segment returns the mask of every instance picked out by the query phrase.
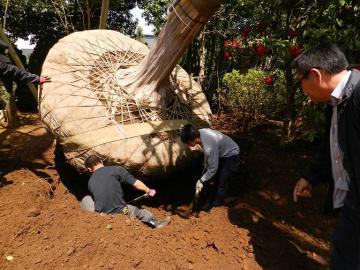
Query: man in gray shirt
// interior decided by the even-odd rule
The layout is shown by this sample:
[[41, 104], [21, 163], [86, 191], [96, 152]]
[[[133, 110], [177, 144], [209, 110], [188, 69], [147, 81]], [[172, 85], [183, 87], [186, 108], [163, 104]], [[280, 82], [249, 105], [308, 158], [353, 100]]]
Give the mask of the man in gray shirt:
[[115, 214], [120, 213], [136, 217], [143, 222], [148, 224], [156, 228], [160, 228], [168, 225], [171, 219], [168, 217], [163, 220], [158, 220], [149, 210], [138, 208], [125, 202], [123, 193], [122, 184], [127, 184], [132, 186], [138, 190], [143, 191], [151, 197], [155, 196], [156, 192], [155, 190], [148, 187], [141, 181], [136, 179], [124, 168], [120, 166], [105, 166], [100, 158], [95, 155], [90, 155], [85, 161], [85, 165], [92, 173], [88, 183], [88, 188], [92, 198], [86, 197], [81, 202], [81, 207], [87, 210], [110, 214]]
[[216, 190], [212, 204], [215, 207], [224, 205], [224, 201], [228, 190], [228, 179], [237, 172], [239, 164], [239, 146], [228, 136], [218, 131], [209, 128], [197, 129], [194, 125], [188, 124], [181, 129], [181, 141], [189, 147], [194, 147], [197, 145], [201, 146], [204, 153], [205, 172], [197, 182], [195, 195], [199, 196], [200, 191], [203, 189], [204, 183], [209, 183], [211, 179], [215, 180]]

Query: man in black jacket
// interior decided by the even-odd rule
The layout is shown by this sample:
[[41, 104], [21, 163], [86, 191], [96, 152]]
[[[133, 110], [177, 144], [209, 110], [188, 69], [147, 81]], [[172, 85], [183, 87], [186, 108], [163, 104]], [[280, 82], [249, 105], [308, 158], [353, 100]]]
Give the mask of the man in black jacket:
[[349, 269], [360, 270], [360, 73], [357, 69], [347, 71], [348, 63], [345, 56], [336, 45], [322, 45], [305, 51], [294, 60], [293, 66], [296, 70], [298, 82], [306, 95], [316, 102], [332, 103], [332, 116], [330, 120], [330, 132], [324, 150], [320, 152], [311, 165], [303, 174], [295, 186], [293, 195], [295, 203], [300, 198], [310, 195], [311, 187], [319, 182], [323, 182], [332, 177], [334, 184], [334, 191], [333, 195], [334, 207], [343, 207], [333, 237], [333, 248], [331, 258], [331, 269], [339, 269], [344, 270]]

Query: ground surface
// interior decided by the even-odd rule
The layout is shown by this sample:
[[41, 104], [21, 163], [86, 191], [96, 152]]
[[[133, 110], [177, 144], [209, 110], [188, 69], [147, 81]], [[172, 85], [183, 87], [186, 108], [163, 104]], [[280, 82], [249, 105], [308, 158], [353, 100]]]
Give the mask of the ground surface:
[[[296, 204], [292, 203], [292, 190], [297, 177], [297, 172], [310, 158], [311, 148], [300, 144], [281, 147], [274, 128], [263, 127], [246, 134], [240, 132], [231, 125], [230, 117], [223, 116], [214, 121], [214, 126], [235, 137], [240, 144], [243, 154], [242, 169], [237, 179], [233, 181], [227, 205], [186, 219], [171, 211], [175, 206], [187, 206], [190, 202], [194, 183], [188, 173], [180, 174], [161, 184], [155, 184], [158, 191], [157, 198], [141, 202], [159, 217], [172, 215], [172, 223], [166, 228], [155, 230], [125, 216], [104, 216], [80, 210], [78, 200], [83, 196], [85, 179], [68, 169], [58, 153], [55, 163], [55, 144], [53, 138], [42, 128], [36, 115], [23, 115], [21, 128], [14, 130], [0, 129], [0, 211], [0, 269], [279, 269], [326, 269], [330, 246], [329, 240], [336, 218], [322, 215], [325, 187], [315, 188], [313, 198]], [[139, 195], [129, 193], [133, 197]]]

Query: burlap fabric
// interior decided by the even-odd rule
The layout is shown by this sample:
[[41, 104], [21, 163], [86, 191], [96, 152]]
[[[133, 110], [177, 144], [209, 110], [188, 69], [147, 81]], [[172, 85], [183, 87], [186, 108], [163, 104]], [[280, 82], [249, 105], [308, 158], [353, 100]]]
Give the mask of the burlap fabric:
[[113, 163], [122, 165], [132, 170], [147, 174], [162, 174], [191, 161], [190, 153], [179, 140], [178, 131], [183, 124], [190, 121], [195, 122], [201, 126], [209, 123], [211, 113], [207, 100], [200, 87], [182, 68], [176, 67], [171, 76], [168, 89], [172, 102], [171, 108], [147, 108], [136, 102], [126, 90], [117, 86], [115, 74], [117, 70], [137, 66], [148, 52], [147, 46], [137, 41], [111, 30], [92, 30], [73, 33], [67, 36], [54, 45], [47, 55], [41, 73], [52, 77], [52, 82], [44, 84], [43, 89], [39, 93], [39, 109], [41, 118], [46, 127], [55, 135], [64, 152], [65, 156], [70, 164], [80, 171], [84, 169], [84, 160], [91, 152], [106, 158]]

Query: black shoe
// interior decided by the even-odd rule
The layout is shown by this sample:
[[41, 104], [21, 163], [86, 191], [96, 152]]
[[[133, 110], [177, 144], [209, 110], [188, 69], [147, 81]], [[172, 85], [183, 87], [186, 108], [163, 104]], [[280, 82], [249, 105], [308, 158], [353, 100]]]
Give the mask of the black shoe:
[[168, 225], [171, 221], [171, 217], [169, 216], [168, 216], [162, 220], [159, 220], [155, 219], [151, 221], [150, 222], [151, 225], [155, 228], [162, 228]]

